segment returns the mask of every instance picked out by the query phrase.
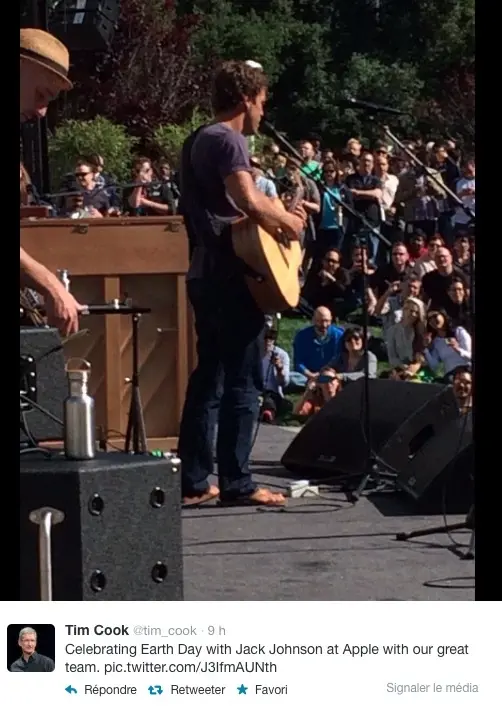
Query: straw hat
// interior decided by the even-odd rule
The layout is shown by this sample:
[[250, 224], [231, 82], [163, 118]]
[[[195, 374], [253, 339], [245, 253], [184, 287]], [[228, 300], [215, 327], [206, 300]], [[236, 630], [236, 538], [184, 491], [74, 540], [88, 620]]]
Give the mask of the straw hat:
[[68, 78], [69, 62], [69, 53], [65, 45], [52, 35], [40, 29], [24, 28], [20, 30], [20, 55], [22, 59], [26, 59], [47, 69], [61, 80], [65, 90], [71, 89], [73, 85]]

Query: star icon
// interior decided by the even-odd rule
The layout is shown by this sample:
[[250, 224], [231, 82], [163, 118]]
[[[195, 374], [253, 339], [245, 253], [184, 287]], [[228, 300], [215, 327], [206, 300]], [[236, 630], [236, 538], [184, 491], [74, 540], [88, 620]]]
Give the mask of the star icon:
[[239, 695], [242, 694], [247, 694], [247, 692], [248, 688], [246, 687], [243, 684], [237, 688]]

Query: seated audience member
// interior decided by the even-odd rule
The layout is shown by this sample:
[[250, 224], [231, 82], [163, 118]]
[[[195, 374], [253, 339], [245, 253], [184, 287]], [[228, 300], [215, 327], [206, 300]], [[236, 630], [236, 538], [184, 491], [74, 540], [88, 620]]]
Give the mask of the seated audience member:
[[337, 379], [336, 370], [326, 367], [321, 370], [317, 379], [309, 382], [301, 399], [296, 405], [294, 409], [294, 414], [300, 417], [307, 418], [312, 416], [319, 412], [326, 403], [334, 397], [339, 391], [341, 387], [341, 381]]
[[416, 229], [407, 239], [407, 246], [409, 257], [409, 264], [410, 268], [414, 267], [418, 260], [426, 255], [428, 251], [426, 245], [426, 236], [424, 231], [420, 229]]
[[172, 169], [170, 163], [165, 159], [161, 159], [157, 165], [157, 176], [160, 182], [160, 189], [162, 197], [162, 202], [173, 208], [173, 214], [177, 212], [180, 196], [180, 191], [177, 182], [176, 174]]
[[103, 157], [98, 154], [92, 154], [88, 157], [88, 161], [94, 172], [94, 176], [96, 183], [99, 187], [104, 188], [110, 202], [111, 207], [115, 209], [119, 213], [121, 202], [115, 185], [117, 182], [114, 176], [105, 170], [105, 165]]
[[96, 181], [94, 168], [90, 164], [82, 160], [77, 163], [74, 174], [77, 184], [77, 190], [83, 195], [83, 205], [88, 217], [94, 217], [98, 218], [115, 214], [116, 210], [111, 206], [109, 197], [106, 191], [102, 185], [98, 185]]
[[341, 266], [341, 256], [339, 250], [331, 249], [323, 257], [319, 272], [311, 268], [307, 276], [302, 292], [302, 297], [308, 302], [311, 307], [316, 308], [322, 305], [328, 306], [332, 312], [338, 313], [338, 309], [333, 309], [333, 305], [340, 302], [344, 298], [350, 282], [348, 271]]
[[336, 199], [342, 199], [342, 187], [339, 180], [339, 168], [337, 162], [332, 160], [324, 163], [322, 168], [323, 174], [323, 181], [325, 186], [321, 190], [321, 209], [319, 222], [316, 239], [316, 253], [319, 258], [329, 250], [334, 249], [341, 249], [343, 241], [343, 216], [341, 212], [340, 206]]
[[472, 353], [472, 341], [468, 332], [462, 327], [453, 328], [445, 310], [433, 310], [428, 312], [427, 321], [427, 332], [424, 339], [426, 347], [424, 355], [429, 368], [436, 373], [438, 368], [442, 363], [444, 370], [444, 381], [448, 383], [452, 381], [455, 371], [460, 367], [471, 367]]
[[386, 334], [390, 327], [400, 322], [402, 317], [403, 305], [407, 298], [413, 298], [421, 303], [425, 315], [426, 309], [425, 305], [420, 298], [421, 292], [421, 281], [414, 277], [412, 277], [404, 282], [394, 282], [389, 285], [386, 290], [376, 303], [374, 310], [374, 317], [381, 317], [383, 332], [383, 338], [386, 339]]
[[464, 415], [470, 412], [472, 408], [472, 374], [469, 368], [463, 367], [459, 367], [455, 372], [453, 379], [453, 391], [457, 400], [457, 401], [461, 415]]
[[82, 194], [72, 195], [64, 197], [64, 201], [61, 215], [73, 219], [79, 219], [89, 217], [101, 217], [101, 214], [93, 216], [84, 205], [84, 198]]
[[380, 267], [376, 271], [372, 276], [370, 280], [371, 288], [378, 299], [387, 289], [389, 284], [397, 282], [404, 282], [408, 277], [410, 270], [408, 250], [403, 242], [396, 242], [392, 247], [391, 258], [391, 262]]
[[33, 184], [32, 184], [30, 176], [23, 163], [20, 161], [20, 207], [25, 207], [39, 204], [38, 194]]
[[411, 267], [410, 274], [421, 280], [428, 273], [437, 269], [435, 258], [438, 249], [444, 245], [443, 239], [438, 235], [434, 235], [427, 241], [427, 250], [422, 256], [415, 260], [415, 264]]
[[166, 199], [162, 192], [162, 186], [160, 182], [154, 182], [154, 174], [151, 161], [145, 157], [141, 157], [134, 162], [132, 173], [133, 181], [138, 184], [136, 187], [125, 190], [123, 195], [124, 205], [124, 212], [136, 216], [143, 216], [166, 215], [172, 214], [176, 211], [176, 207], [174, 203], [169, 204], [163, 201]]
[[469, 296], [463, 279], [454, 279], [451, 283], [448, 289], [448, 298], [445, 302], [444, 308], [450, 320], [453, 327], [462, 326], [470, 333], [472, 332], [472, 317]]
[[264, 339], [265, 343], [265, 352], [262, 361], [264, 392], [263, 390], [263, 400], [261, 414], [262, 420], [269, 423], [273, 421], [283, 405], [284, 397], [284, 393], [283, 389], [288, 386], [290, 375], [290, 361], [288, 353], [284, 350], [276, 345], [277, 331], [273, 329], [268, 329], [265, 333]]
[[308, 381], [312, 381], [316, 379], [322, 367], [326, 365], [340, 353], [343, 329], [332, 324], [332, 315], [329, 309], [323, 306], [316, 309], [313, 316], [313, 324], [298, 331], [294, 338], [293, 344], [294, 366], [295, 371], [290, 374], [290, 382], [297, 387], [304, 387]]
[[454, 267], [451, 252], [444, 246], [437, 249], [435, 260], [437, 269], [426, 274], [422, 280], [422, 287], [425, 299], [428, 303], [428, 308], [436, 310], [443, 309], [448, 302], [448, 291], [451, 285], [454, 280], [463, 280], [465, 287], [468, 288], [468, 281], [464, 272], [458, 268]]
[[[336, 378], [343, 383], [350, 381], [354, 381], [364, 377], [364, 364], [365, 354], [363, 336], [363, 331], [357, 327], [351, 327], [346, 329], [343, 335], [342, 350], [340, 354], [326, 365], [336, 370]], [[369, 373], [369, 378], [377, 378], [377, 358], [372, 352], [368, 351]]]
[[416, 378], [423, 366], [424, 339], [426, 327], [425, 307], [420, 300], [410, 297], [405, 300], [403, 307], [403, 313], [401, 321], [391, 327], [386, 334], [386, 344], [389, 364], [393, 367], [405, 367], [405, 377]]

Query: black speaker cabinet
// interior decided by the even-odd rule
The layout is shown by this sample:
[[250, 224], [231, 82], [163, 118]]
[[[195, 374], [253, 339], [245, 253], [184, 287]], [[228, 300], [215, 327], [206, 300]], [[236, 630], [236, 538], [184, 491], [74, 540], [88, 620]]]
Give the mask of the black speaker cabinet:
[[[356, 475], [362, 473], [365, 466], [367, 449], [364, 433], [364, 380], [360, 379], [344, 386], [343, 390], [306, 424], [283, 455], [281, 463], [291, 471], [307, 472], [312, 470], [327, 471], [333, 474]], [[385, 445], [403, 423], [407, 423], [413, 414], [421, 413], [417, 428], [422, 431], [428, 418], [432, 423], [453, 417], [454, 398], [449, 389], [447, 393], [444, 386], [375, 379], [369, 381], [369, 400], [372, 447], [375, 454], [380, 454]], [[413, 431], [413, 425], [408, 425], [407, 436]], [[394, 450], [400, 455], [401, 451], [396, 446]]]
[[[63, 403], [68, 393], [64, 358], [61, 339], [58, 330], [50, 328], [24, 327], [20, 329], [20, 392], [61, 421], [63, 417]], [[63, 428], [51, 418], [25, 402], [21, 398], [21, 420], [24, 419], [30, 433], [36, 441], [55, 440], [63, 440]], [[20, 442], [25, 442], [28, 438], [21, 427]]]
[[49, 30], [65, 43], [70, 52], [79, 51], [102, 51], [107, 49], [111, 44], [119, 17], [120, 9], [120, 0], [63, 0], [56, 5], [51, 15]]
[[472, 434], [472, 415], [467, 414], [447, 423], [444, 429], [428, 440], [414, 453], [410, 456], [406, 465], [399, 473], [397, 483], [400, 488], [413, 498], [420, 508], [429, 511], [466, 514], [474, 501], [474, 448]]
[[32, 521], [37, 519], [36, 511], [48, 507], [62, 513], [63, 520], [51, 528], [53, 599], [61, 601], [174, 601], [183, 599], [181, 535], [181, 493], [179, 461], [116, 453], [98, 454], [95, 460], [71, 462], [59, 455], [49, 458], [39, 455], [21, 457], [20, 469], [21, 515], [19, 540], [21, 548], [21, 600], [40, 600], [39, 526]]

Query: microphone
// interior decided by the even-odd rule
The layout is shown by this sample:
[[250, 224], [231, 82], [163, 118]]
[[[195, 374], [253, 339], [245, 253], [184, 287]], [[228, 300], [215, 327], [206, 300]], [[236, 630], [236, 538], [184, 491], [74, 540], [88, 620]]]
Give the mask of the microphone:
[[348, 97], [334, 102], [340, 106], [351, 109], [358, 109], [376, 113], [385, 113], [393, 115], [406, 115], [410, 113], [403, 111], [397, 109], [361, 100], [351, 97]]

